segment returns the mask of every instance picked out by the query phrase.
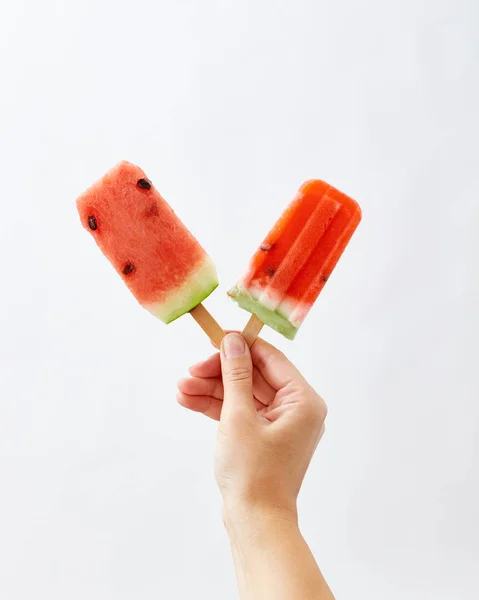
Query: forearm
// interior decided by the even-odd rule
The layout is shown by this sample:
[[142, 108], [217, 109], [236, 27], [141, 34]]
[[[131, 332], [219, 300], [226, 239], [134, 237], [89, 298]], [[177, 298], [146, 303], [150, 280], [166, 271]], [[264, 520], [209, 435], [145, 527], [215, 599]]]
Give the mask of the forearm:
[[232, 519], [227, 525], [240, 592], [241, 600], [290, 600], [298, 598], [302, 600], [335, 600], [327, 585], [309, 548], [301, 534], [295, 518], [277, 514], [262, 513], [248, 516], [241, 519]]

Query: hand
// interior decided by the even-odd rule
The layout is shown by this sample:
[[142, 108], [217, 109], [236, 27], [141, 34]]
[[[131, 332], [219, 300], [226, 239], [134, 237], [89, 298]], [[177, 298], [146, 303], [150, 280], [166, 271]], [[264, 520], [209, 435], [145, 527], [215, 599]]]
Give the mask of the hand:
[[236, 518], [243, 519], [258, 510], [263, 514], [276, 514], [297, 520], [296, 501], [305, 474], [316, 447], [324, 431], [324, 423], [327, 411], [325, 403], [284, 355], [265, 341], [258, 339], [250, 351], [241, 335], [232, 332], [223, 339], [221, 352], [190, 368], [190, 378], [178, 381], [178, 402], [185, 407], [220, 421], [215, 458], [215, 475], [223, 496], [226, 522]]

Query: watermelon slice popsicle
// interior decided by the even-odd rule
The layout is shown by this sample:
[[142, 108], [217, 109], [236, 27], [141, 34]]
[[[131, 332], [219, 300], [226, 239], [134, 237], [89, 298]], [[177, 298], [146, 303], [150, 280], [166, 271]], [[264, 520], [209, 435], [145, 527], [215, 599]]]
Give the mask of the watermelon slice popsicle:
[[293, 339], [315, 301], [326, 283], [361, 219], [361, 209], [355, 201], [323, 181], [312, 180], [303, 184], [295, 198], [276, 223], [252, 258], [245, 274], [228, 293], [239, 306], [253, 314], [242, 334], [251, 346], [265, 323], [289, 339]]
[[193, 316], [215, 345], [219, 347], [224, 331], [201, 304], [218, 285], [216, 269], [212, 260], [158, 192], [140, 168], [124, 160], [108, 172], [77, 199], [77, 206], [81, 222], [141, 305], [165, 323], [169, 323], [188, 312]]

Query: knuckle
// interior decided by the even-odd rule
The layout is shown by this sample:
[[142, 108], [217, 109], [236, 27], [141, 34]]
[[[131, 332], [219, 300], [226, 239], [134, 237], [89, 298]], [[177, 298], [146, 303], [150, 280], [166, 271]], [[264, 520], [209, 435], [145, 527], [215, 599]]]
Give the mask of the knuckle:
[[322, 423], [326, 418], [328, 410], [326, 404], [322, 398], [318, 394], [314, 393], [307, 404], [308, 412], [309, 417], [313, 420], [318, 423]]
[[328, 407], [326, 403], [322, 398], [318, 397], [319, 399], [319, 404], [323, 420], [326, 419], [328, 412]]
[[275, 349], [274, 351], [270, 351], [264, 354], [255, 357], [255, 363], [259, 370], [262, 371], [268, 368], [273, 369], [276, 363], [280, 362], [283, 360], [288, 360], [284, 354], [280, 350]]
[[235, 366], [229, 369], [227, 374], [229, 382], [243, 382], [247, 381], [251, 379], [251, 371], [248, 367], [239, 365], [240, 366]]

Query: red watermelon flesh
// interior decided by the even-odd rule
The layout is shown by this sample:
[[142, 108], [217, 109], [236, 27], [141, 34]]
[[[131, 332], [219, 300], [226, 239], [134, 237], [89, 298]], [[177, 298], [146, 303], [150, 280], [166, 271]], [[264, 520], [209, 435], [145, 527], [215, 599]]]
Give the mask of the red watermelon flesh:
[[124, 160], [108, 172], [77, 199], [77, 206], [81, 221], [86, 230], [93, 236], [96, 242], [140, 304], [167, 324], [200, 304], [218, 285], [216, 270], [211, 259], [155, 188], [142, 169]]

